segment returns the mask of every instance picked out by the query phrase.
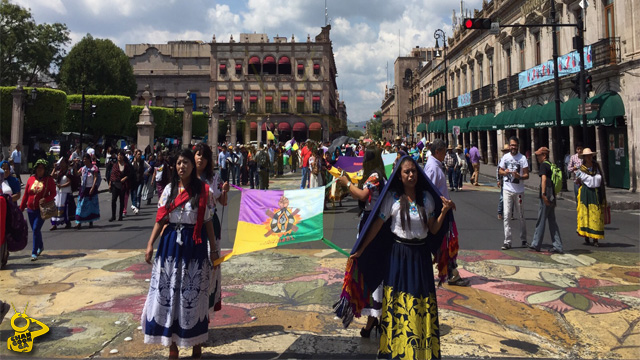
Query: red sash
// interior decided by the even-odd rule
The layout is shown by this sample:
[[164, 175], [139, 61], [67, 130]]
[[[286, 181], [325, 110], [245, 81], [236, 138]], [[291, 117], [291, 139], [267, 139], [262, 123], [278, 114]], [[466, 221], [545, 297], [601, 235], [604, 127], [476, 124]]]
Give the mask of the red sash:
[[[202, 241], [201, 236], [201, 231], [204, 221], [204, 215], [206, 211], [209, 190], [209, 186], [203, 182], [202, 185], [201, 193], [198, 204], [197, 220], [194, 228], [193, 237], [195, 244], [201, 244]], [[169, 207], [163, 206], [157, 209], [156, 222], [159, 222], [168, 217], [169, 213], [170, 213], [190, 200], [190, 196], [186, 190], [179, 194]]]

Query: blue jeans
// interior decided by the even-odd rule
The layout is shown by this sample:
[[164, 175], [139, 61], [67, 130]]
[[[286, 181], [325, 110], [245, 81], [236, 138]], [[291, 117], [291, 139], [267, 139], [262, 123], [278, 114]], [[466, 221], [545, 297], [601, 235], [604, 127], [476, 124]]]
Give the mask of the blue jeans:
[[131, 189], [131, 194], [130, 194], [132, 205], [137, 208], [141, 208], [141, 202], [142, 190], [144, 185], [145, 184], [141, 183], [136, 185]]
[[307, 187], [307, 182], [309, 178], [309, 167], [303, 167], [302, 170], [302, 176], [300, 189], [303, 189]]
[[43, 249], [43, 245], [41, 229], [45, 221], [41, 218], [40, 214], [40, 210], [35, 210], [27, 209], [27, 213], [30, 225], [32, 230], [33, 236], [33, 244], [32, 255], [37, 255], [39, 249]]
[[454, 168], [448, 168], [447, 170], [449, 183], [449, 187], [450, 189], [454, 189], [455, 188], [457, 184], [455, 180], [457, 180]]
[[550, 233], [552, 240], [553, 247], [561, 252], [563, 251], [562, 242], [555, 216], [555, 206], [546, 206], [541, 198], [540, 201], [538, 215], [534, 234], [531, 246], [539, 251], [543, 239], [546, 223], [548, 220]]
[[236, 184], [237, 166], [229, 166], [229, 175], [228, 175], [233, 185], [237, 185]]
[[256, 168], [254, 167], [250, 167], [249, 170], [249, 174], [250, 188], [253, 189], [258, 188], [259, 186], [259, 174]]
[[498, 215], [503, 215], [504, 204], [503, 203], [503, 186], [501, 186], [500, 189], [500, 195], [499, 202], [497, 210], [498, 211]]

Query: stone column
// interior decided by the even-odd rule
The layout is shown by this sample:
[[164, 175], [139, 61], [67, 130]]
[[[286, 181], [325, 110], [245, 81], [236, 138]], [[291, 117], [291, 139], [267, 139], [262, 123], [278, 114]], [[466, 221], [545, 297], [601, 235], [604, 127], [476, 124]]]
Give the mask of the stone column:
[[182, 148], [190, 148], [190, 144], [192, 137], [192, 127], [193, 113], [192, 115], [193, 107], [193, 103], [190, 97], [186, 97], [184, 102], [183, 123]]
[[236, 111], [235, 110], [231, 113], [230, 118], [230, 141], [231, 145], [235, 147], [237, 143], [237, 122], [238, 116]]
[[491, 130], [487, 131], [487, 152], [488, 164], [494, 165], [492, 164], [494, 164], [492, 144], [491, 137], [492, 139], [491, 132], [493, 131], [497, 131], [495, 130]]
[[208, 139], [209, 139], [208, 143], [211, 148], [213, 155], [213, 160], [214, 164], [217, 164], [218, 154], [218, 146], [219, 124], [219, 120], [220, 116], [218, 104], [215, 103], [211, 111], [211, 117], [209, 121], [208, 128]]
[[262, 127], [263, 119], [262, 117], [258, 117], [257, 120], [257, 138], [256, 136], [257, 141], [257, 145], [258, 147], [261, 145], [262, 141]]
[[554, 147], [555, 149], [554, 138], [555, 140], [554, 135], [553, 127], [549, 127], [548, 130], [549, 147], [550, 155], [549, 159], [551, 163], [556, 163], [556, 159], [555, 152]]
[[536, 148], [536, 130], [532, 128], [531, 130], [530, 128], [531, 138], [531, 149], [532, 157], [530, 166], [530, 172], [534, 172], [537, 173], [539, 169], [535, 154]]
[[[11, 134], [10, 147], [9, 152], [12, 152], [15, 148], [16, 145], [20, 144], [24, 155], [24, 146], [22, 146], [23, 137], [24, 121], [24, 117], [25, 109], [23, 105], [26, 95], [23, 89], [22, 85], [18, 85], [12, 93], [13, 98], [12, 113]], [[23, 156], [23, 159], [26, 160], [26, 156]]]
[[574, 126], [569, 126], [569, 143], [570, 149], [569, 153], [573, 155], [573, 154], [575, 150], [575, 131]]
[[[606, 145], [601, 143], [601, 131], [603, 127], [601, 126], [594, 126], [595, 128], [595, 139], [596, 149], [594, 150], [597, 154], [593, 158], [602, 165], [603, 163], [603, 158], [607, 155], [606, 150], [607, 152], [607, 147], [603, 147], [603, 145], [607, 146]], [[606, 180], [608, 186], [608, 176]]]
[[484, 134], [484, 130], [483, 132], [479, 132], [478, 137], [478, 148], [480, 152], [481, 156], [481, 160], [484, 162], [485, 157], [483, 151], [484, 146], [483, 146], [486, 139], [486, 137]]
[[138, 129], [137, 134], [137, 147], [143, 151], [148, 146], [154, 147], [154, 131], [156, 124], [155, 125], [153, 114], [149, 108], [149, 101], [151, 97], [151, 94], [149, 90], [149, 86], [147, 85], [144, 92], [142, 96], [145, 100], [144, 108], [141, 112], [139, 116], [139, 120], [136, 124]]
[[244, 139], [244, 145], [247, 146], [250, 142], [250, 123], [249, 119], [245, 116], [245, 120]]

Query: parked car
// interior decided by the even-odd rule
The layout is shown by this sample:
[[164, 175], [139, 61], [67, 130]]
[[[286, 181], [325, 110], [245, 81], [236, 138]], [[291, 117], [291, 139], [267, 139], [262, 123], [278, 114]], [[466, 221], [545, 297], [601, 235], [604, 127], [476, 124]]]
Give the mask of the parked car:
[[60, 145], [54, 145], [50, 147], [49, 152], [53, 152], [54, 155], [60, 155]]

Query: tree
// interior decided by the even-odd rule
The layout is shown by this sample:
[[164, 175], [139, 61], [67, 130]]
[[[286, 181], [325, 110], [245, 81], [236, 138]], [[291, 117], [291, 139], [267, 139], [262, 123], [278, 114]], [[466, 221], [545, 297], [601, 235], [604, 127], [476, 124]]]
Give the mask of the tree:
[[126, 54], [109, 39], [95, 39], [88, 33], [81, 41], [74, 45], [62, 63], [60, 71], [60, 85], [68, 93], [81, 93], [84, 85], [86, 94], [99, 95], [122, 95], [132, 97], [136, 94], [137, 86], [132, 67]]
[[381, 139], [382, 137], [382, 115], [381, 111], [376, 111], [375, 114], [375, 118], [371, 118], [367, 123], [368, 123], [369, 134], [372, 138], [377, 139]]
[[364, 133], [359, 130], [350, 130], [349, 132], [348, 130], [347, 136], [350, 137], [355, 138], [353, 139], [358, 139], [362, 136], [364, 136]]
[[43, 77], [55, 77], [55, 72], [59, 67], [65, 53], [64, 46], [70, 41], [69, 32], [65, 24], [58, 23], [50, 24], [36, 24], [33, 19], [29, 10], [10, 3], [6, 0], [0, 1], [0, 85], [15, 86], [19, 80], [27, 82], [28, 87]]

